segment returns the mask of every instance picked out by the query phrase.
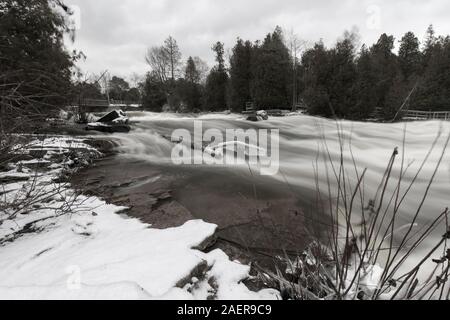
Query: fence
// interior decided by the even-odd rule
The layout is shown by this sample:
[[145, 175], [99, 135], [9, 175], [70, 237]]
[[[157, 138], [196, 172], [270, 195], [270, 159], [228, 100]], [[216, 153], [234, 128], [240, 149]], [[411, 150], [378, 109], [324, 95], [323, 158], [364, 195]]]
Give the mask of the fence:
[[108, 108], [120, 108], [124, 110], [132, 110], [136, 109], [137, 110], [142, 108], [142, 104], [130, 101], [115, 100], [107, 101], [109, 100], [93, 99], [83, 99], [73, 103], [72, 105], [76, 107], [83, 112], [103, 112], [108, 110]]
[[443, 120], [447, 121], [450, 120], [450, 111], [444, 111], [436, 112], [430, 111], [408, 110], [403, 113], [402, 119], [403, 117], [403, 120]]

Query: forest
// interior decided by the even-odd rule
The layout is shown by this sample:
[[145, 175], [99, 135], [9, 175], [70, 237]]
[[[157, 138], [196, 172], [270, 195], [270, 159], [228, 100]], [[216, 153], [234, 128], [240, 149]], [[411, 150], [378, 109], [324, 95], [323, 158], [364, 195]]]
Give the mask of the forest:
[[141, 72], [143, 76], [134, 75], [132, 81], [116, 76], [88, 76], [76, 67], [78, 60], [89, 59], [80, 51], [68, 52], [64, 44], [64, 35], [73, 33], [65, 19], [70, 13], [67, 7], [58, 0], [6, 1], [0, 2], [1, 21], [0, 36], [0, 92], [2, 99], [0, 110], [21, 117], [27, 116], [37, 117], [57, 107], [69, 105], [81, 99], [106, 99], [114, 101], [128, 101], [141, 104], [145, 110], [157, 112], [210, 112], [230, 110], [241, 113], [249, 102], [259, 109], [305, 109], [310, 115], [357, 120], [366, 120], [375, 117], [392, 120], [400, 109], [431, 111], [449, 111], [450, 98], [450, 36], [437, 36], [431, 24], [422, 40], [412, 32], [407, 32], [400, 40], [383, 33], [375, 44], [370, 45], [362, 44], [357, 30], [347, 31], [329, 48], [320, 40], [312, 44], [294, 35], [285, 33], [280, 26], [260, 41], [250, 41], [239, 38], [231, 49], [227, 50], [224, 43], [219, 41], [211, 46], [216, 61], [212, 69], [199, 57], [184, 57], [176, 40], [171, 35], [159, 46], [151, 45], [143, 56], [149, 67]]
[[[66, 0], [0, 0], [0, 299], [41, 299], [86, 300], [111, 299], [237, 301], [240, 307], [245, 300], [450, 300], [450, 228], [448, 202], [450, 125], [450, 108], [450, 36], [437, 35], [433, 25], [421, 25], [412, 14], [398, 37], [383, 32], [374, 43], [364, 43], [355, 26], [330, 44], [318, 38], [310, 43], [300, 29], [299, 35], [275, 25], [287, 21], [270, 10], [278, 6], [285, 12], [302, 12], [306, 3], [267, 1], [269, 16], [279, 18], [259, 27], [260, 40], [237, 37], [243, 29], [233, 32], [232, 44], [222, 42], [224, 24], [219, 24], [220, 33], [211, 34], [215, 21], [198, 30], [197, 21], [185, 11], [185, 0], [162, 0], [159, 16], [170, 21], [188, 18], [186, 24], [196, 27], [175, 36], [158, 24], [145, 25], [138, 52], [142, 70], [130, 75], [134, 58], [125, 60], [125, 73], [80, 69], [86, 59], [100, 65], [109, 53], [116, 59], [101, 67], [119, 71], [123, 52], [109, 50], [96, 41], [94, 47], [102, 55], [94, 60], [82, 51], [67, 49], [76, 44], [77, 28], [71, 21], [74, 14]], [[96, 9], [89, 6], [95, 1], [87, 0], [81, 2], [93, 27], [84, 29], [103, 38], [115, 32], [104, 23], [107, 19], [129, 34], [136, 34], [136, 14], [151, 15], [140, 7], [149, 1], [104, 0]], [[206, 49], [215, 61], [182, 52], [192, 35], [208, 35]], [[445, 119], [399, 116], [405, 111], [444, 111]], [[200, 4], [222, 16], [229, 3], [206, 1]], [[109, 47], [131, 49], [121, 32]], [[324, 8], [315, 3], [316, 23], [325, 25]], [[356, 22], [355, 1], [339, 1], [339, 6], [353, 13]], [[121, 25], [115, 19], [126, 11], [135, 19]], [[385, 3], [386, 11], [406, 11]], [[440, 17], [445, 11], [445, 5], [434, 6]], [[421, 35], [406, 31], [410, 28], [424, 30]], [[248, 15], [255, 16], [254, 7], [248, 6]], [[157, 40], [148, 40], [157, 28]], [[111, 7], [116, 14], [102, 12]]]
[[[360, 120], [369, 119], [376, 111], [383, 119], [392, 119], [402, 106], [410, 110], [447, 111], [450, 103], [450, 83], [448, 76], [450, 69], [450, 37], [436, 36], [431, 24], [422, 43], [414, 33], [408, 31], [398, 42], [398, 52], [395, 54], [396, 40], [392, 35], [382, 34], [377, 42], [370, 46], [359, 44], [359, 35], [354, 31], [345, 33], [336, 43], [334, 47], [327, 48], [321, 40], [310, 47], [297, 37], [287, 37], [279, 26], [262, 41], [251, 42], [238, 38], [229, 55], [229, 62], [225, 63], [224, 44], [218, 41], [212, 48], [215, 54], [217, 63], [206, 76], [200, 59], [189, 57], [185, 68], [181, 69], [181, 54], [174, 39], [170, 36], [163, 47], [150, 49], [148, 61], [152, 71], [148, 73], [142, 89], [144, 106], [153, 111], [161, 111], [164, 104], [172, 111], [216, 111], [231, 110], [235, 112], [242, 112], [249, 101], [261, 109], [305, 109], [312, 115]], [[168, 68], [157, 68], [162, 65]], [[165, 59], [164, 52], [168, 53]]]

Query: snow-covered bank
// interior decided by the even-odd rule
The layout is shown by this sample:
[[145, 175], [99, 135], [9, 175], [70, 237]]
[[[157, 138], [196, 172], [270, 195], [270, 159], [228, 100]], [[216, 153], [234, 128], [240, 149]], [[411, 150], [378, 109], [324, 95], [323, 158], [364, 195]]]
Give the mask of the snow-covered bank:
[[232, 261], [219, 249], [206, 254], [200, 250], [214, 235], [217, 226], [197, 220], [188, 222], [181, 227], [163, 230], [154, 229], [136, 219], [131, 219], [119, 214], [126, 208], [108, 204], [98, 198], [79, 195], [66, 183], [59, 179], [75, 164], [86, 160], [80, 155], [87, 152], [92, 156], [99, 153], [79, 139], [67, 138], [37, 140], [15, 150], [25, 154], [40, 154], [36, 160], [26, 160], [10, 165], [10, 172], [0, 173], [0, 249], [0, 299], [205, 299], [209, 298], [224, 299], [278, 299], [278, 293], [273, 290], [264, 290], [258, 293], [252, 292], [241, 282], [249, 276], [250, 267]]

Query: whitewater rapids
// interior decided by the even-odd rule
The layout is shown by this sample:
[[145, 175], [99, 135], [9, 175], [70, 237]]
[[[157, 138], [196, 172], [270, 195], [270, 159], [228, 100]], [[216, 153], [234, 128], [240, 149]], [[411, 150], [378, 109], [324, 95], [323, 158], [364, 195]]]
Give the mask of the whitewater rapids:
[[[153, 164], [176, 167], [171, 160], [171, 154], [175, 144], [168, 139], [176, 129], [186, 129], [192, 132], [194, 127], [194, 121], [202, 121], [203, 129], [217, 129], [223, 132], [227, 129], [280, 129], [279, 142], [280, 166], [279, 173], [266, 179], [287, 184], [294, 190], [303, 190], [299, 197], [317, 198], [317, 190], [329, 197], [328, 183], [331, 187], [331, 197], [336, 197], [337, 183], [333, 170], [338, 170], [342, 153], [348, 186], [355, 187], [358, 175], [367, 170], [362, 186], [364, 193], [364, 207], [371, 200], [379, 197], [379, 187], [391, 156], [397, 147], [399, 152], [394, 165], [390, 183], [386, 194], [391, 195], [397, 185], [402, 165], [406, 171], [401, 187], [404, 193], [429, 153], [427, 159], [413, 187], [409, 192], [400, 208], [399, 225], [410, 222], [423, 198], [429, 182], [444, 151], [445, 142], [450, 132], [450, 123], [437, 121], [416, 122], [387, 124], [330, 120], [300, 115], [280, 118], [271, 117], [269, 121], [254, 123], [246, 121], [240, 114], [210, 114], [197, 116], [191, 115], [161, 114], [145, 112], [135, 112], [127, 114], [134, 123], [131, 133], [118, 135], [120, 157]], [[417, 222], [419, 228], [430, 222], [449, 206], [449, 186], [450, 178], [449, 155], [445, 153]], [[231, 170], [248, 174], [250, 166], [237, 166]], [[194, 172], [205, 168], [206, 164], [187, 167], [187, 170]], [[442, 227], [427, 241], [436, 241], [443, 233]], [[361, 208], [354, 209], [355, 221], [359, 218], [358, 213]], [[212, 167], [207, 170], [223, 170]]]

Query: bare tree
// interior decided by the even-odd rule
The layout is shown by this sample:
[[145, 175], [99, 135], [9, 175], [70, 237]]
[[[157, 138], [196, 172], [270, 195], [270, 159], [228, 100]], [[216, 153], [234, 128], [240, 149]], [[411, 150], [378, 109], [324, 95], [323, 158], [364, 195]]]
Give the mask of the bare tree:
[[149, 65], [154, 73], [157, 77], [161, 83], [165, 83], [168, 79], [169, 72], [170, 60], [168, 55], [164, 47], [153, 47], [148, 50], [146, 56], [146, 61]]
[[164, 45], [164, 47], [163, 47], [169, 60], [170, 64], [169, 66], [170, 70], [171, 80], [174, 81], [180, 70], [181, 60], [182, 56], [176, 40], [171, 36], [170, 36], [165, 40]]
[[288, 35], [287, 41], [287, 45], [290, 49], [291, 53], [293, 73], [293, 99], [292, 101], [293, 111], [296, 111], [297, 106], [298, 102], [298, 84], [297, 77], [298, 63], [298, 59], [303, 51], [307, 48], [307, 41], [300, 39], [298, 35], [291, 29]]
[[196, 69], [198, 71], [200, 78], [200, 83], [204, 84], [206, 81], [206, 79], [210, 70], [210, 69], [207, 63], [200, 58], [200, 57], [197, 56], [193, 58]]
[[353, 53], [356, 54], [360, 49], [362, 44], [361, 43], [361, 37], [358, 26], [353, 26], [351, 30], [345, 30], [343, 37], [338, 41], [342, 41], [347, 40], [353, 47]]
[[137, 88], [142, 81], [143, 83], [144, 76], [141, 75], [135, 72], [133, 72], [130, 76], [130, 82], [132, 87]]
[[155, 46], [149, 49], [148, 50], [145, 58], [152, 70], [158, 78], [161, 83], [166, 83], [169, 79], [173, 81], [179, 76], [181, 69], [181, 60], [182, 56], [180, 50], [176, 41], [171, 35], [165, 41], [163, 46]]

